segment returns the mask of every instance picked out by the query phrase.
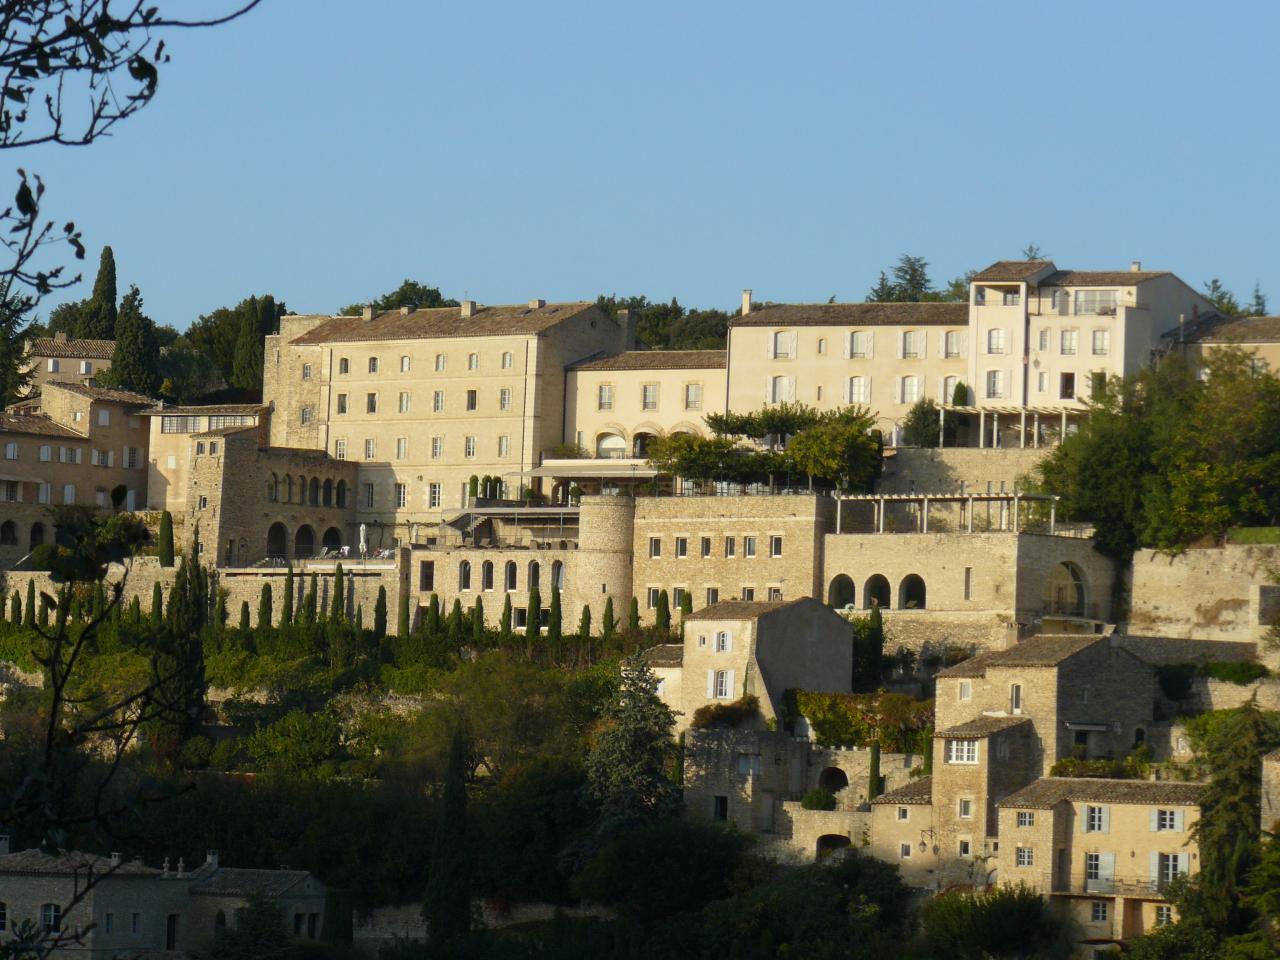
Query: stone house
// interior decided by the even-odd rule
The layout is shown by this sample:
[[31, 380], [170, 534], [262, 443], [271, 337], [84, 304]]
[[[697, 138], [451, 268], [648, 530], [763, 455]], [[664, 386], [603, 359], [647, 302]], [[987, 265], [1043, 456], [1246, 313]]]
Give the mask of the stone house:
[[1262, 365], [1271, 373], [1280, 373], [1280, 316], [1256, 316], [1229, 318], [1213, 316], [1185, 329], [1180, 328], [1168, 332], [1165, 337], [1171, 350], [1181, 351], [1188, 361], [1200, 367], [1217, 350], [1234, 347], [1253, 355], [1257, 364]]
[[[209, 852], [204, 863], [188, 871], [180, 859], [175, 868], [167, 859], [161, 868], [148, 867], [138, 860], [126, 861], [118, 853], [107, 857], [75, 852], [53, 855], [34, 849], [0, 854], [0, 927], [7, 935], [28, 920], [46, 933], [55, 957], [76, 956], [107, 959], [119, 956], [172, 956], [188, 952], [214, 936], [217, 929], [235, 923], [235, 912], [256, 892], [277, 904], [291, 933], [316, 940], [323, 928], [326, 890], [308, 871], [235, 869], [220, 866], [216, 852]], [[0, 848], [7, 849], [7, 837]]]
[[85, 378], [95, 376], [110, 368], [116, 341], [70, 338], [64, 333], [58, 333], [51, 337], [33, 338], [25, 344], [24, 368], [30, 372], [29, 393], [40, 393], [44, 384], [52, 382], [80, 382]]
[[176, 515], [187, 510], [190, 489], [189, 476], [196, 449], [191, 438], [196, 435], [227, 428], [259, 425], [266, 417], [269, 409], [261, 404], [231, 404], [178, 406], [161, 404], [142, 412], [148, 419], [149, 441], [147, 507], [152, 510], [168, 510]]

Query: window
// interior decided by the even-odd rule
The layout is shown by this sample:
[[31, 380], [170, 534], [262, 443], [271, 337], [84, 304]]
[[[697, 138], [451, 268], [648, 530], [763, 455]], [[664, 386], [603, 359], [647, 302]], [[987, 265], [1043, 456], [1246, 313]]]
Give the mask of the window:
[[826, 346], [826, 342], [825, 338], [819, 338], [817, 341], [817, 353], [821, 355], [825, 354]]
[[1091, 904], [1091, 921], [1097, 923], [1108, 921], [1108, 905], [1107, 901], [1093, 901]]
[[1050, 349], [1050, 330], [1046, 328], [1039, 329], [1038, 340], [1038, 350], [1046, 352]]
[[973, 812], [973, 802], [971, 798], [966, 797], [958, 799], [957, 812], [958, 817], [962, 819], [971, 819]]
[[963, 577], [963, 598], [966, 600], [972, 600], [972, 581], [973, 567], [965, 567]]
[[378, 357], [370, 357], [368, 360], [368, 374], [376, 374], [378, 371]]
[[469, 389], [466, 391], [465, 406], [466, 411], [476, 411], [478, 404], [478, 391], [474, 389]]
[[727, 558], [733, 558], [736, 554], [736, 538], [732, 536], [726, 536], [724, 542], [724, 556]]
[[1116, 311], [1118, 290], [1080, 290], [1075, 292], [1075, 311], [1076, 315], [1089, 314], [1113, 315]]
[[1085, 809], [1085, 817], [1083, 826], [1084, 832], [1108, 832], [1109, 824], [1109, 811], [1108, 807], [1088, 805]]
[[907, 822], [909, 819], [909, 808], [904, 806], [898, 806], [896, 812], [896, 819], [900, 822]]
[[510, 352], [503, 352], [501, 360], [501, 365], [502, 369], [510, 369], [513, 365], [513, 354]]
[[62, 502], [69, 505], [75, 503], [75, 484], [64, 484], [63, 489]]
[[445, 398], [444, 391], [438, 390], [433, 392], [432, 408], [434, 413], [444, 412]]
[[52, 486], [50, 482], [40, 482], [37, 488], [37, 502], [47, 504], [52, 502], [51, 496]]
[[203, 510], [208, 508], [208, 497], [204, 495], [200, 495], [198, 499], [198, 509]]
[[658, 407], [658, 384], [644, 384], [642, 387], [642, 408], [645, 410], [656, 410]]
[[479, 367], [479, 357], [477, 353], [470, 353], [468, 356], [468, 370], [477, 370]]
[[301, 370], [301, 376], [302, 380], [307, 381], [312, 378], [312, 365], [309, 363], [303, 363]]
[[476, 438], [473, 436], [466, 436], [464, 439], [464, 456], [467, 458], [473, 458], [476, 453]]
[[678, 610], [681, 607], [686, 591], [683, 587], [674, 587], [672, 591], [672, 607]]
[[407, 458], [408, 441], [407, 438], [397, 438], [396, 443], [396, 459], [402, 460]]
[[915, 359], [920, 357], [922, 352], [922, 338], [923, 334], [919, 331], [904, 331], [901, 336], [901, 341], [902, 345], [901, 354], [904, 359]]
[[986, 397], [989, 399], [1001, 398], [1004, 394], [1004, 380], [1003, 371], [998, 371], [995, 370], [986, 372]]
[[442, 438], [438, 436], [433, 436], [431, 439], [430, 455], [432, 459], [436, 459], [440, 458], [442, 451]]
[[[209, 447], [210, 456], [211, 455], [217, 456], [219, 444], [215, 441], [211, 441]], [[112, 453], [108, 451], [108, 466], [111, 466]]]
[[727, 699], [731, 697], [732, 693], [730, 686], [730, 671], [722, 670], [717, 670], [714, 675], [714, 695], [716, 699]]
[[1035, 823], [1035, 814], [1031, 811], [1018, 811], [1016, 817], [1016, 823], [1019, 828], [1026, 828], [1033, 827]]
[[1159, 927], [1171, 925], [1173, 921], [1173, 907], [1167, 904], [1157, 904], [1155, 911], [1155, 926]]
[[471, 563], [467, 560], [462, 560], [459, 566], [459, 591], [469, 591], [471, 588]]
[[688, 537], [675, 537], [675, 558], [687, 558], [688, 554]]
[[507, 435], [500, 435], [498, 438], [498, 458], [507, 458], [510, 453], [510, 437]]
[[369, 461], [375, 457], [376, 447], [375, 440], [372, 438], [366, 438], [364, 442], [364, 458]]
[[85, 360], [80, 362], [80, 373], [83, 375], [91, 374], [93, 371], [93, 365], [91, 361]]
[[376, 414], [377, 410], [377, 393], [368, 393], [366, 403], [366, 412], [369, 414]]
[[849, 386], [848, 391], [850, 403], [868, 403], [870, 399], [870, 378], [861, 376], [850, 377], [848, 382]]
[[44, 932], [51, 933], [60, 931], [61, 919], [61, 906], [55, 903], [44, 903], [40, 909], [40, 924]]
[[598, 388], [598, 410], [606, 411], [613, 409], [613, 386], [610, 384], [601, 384]]
[[702, 401], [702, 385], [699, 383], [690, 383], [685, 385], [684, 390], [684, 405], [686, 410], [697, 410], [701, 409]]
[[97, 422], [99, 427], [105, 427], [110, 426], [111, 419], [110, 410], [105, 408], [99, 408], [98, 413]]
[[10, 460], [18, 460], [18, 443], [10, 441], [5, 443], [4, 451], [5, 459]]
[[1016, 849], [1016, 865], [1019, 867], [1030, 867], [1034, 865], [1034, 852], [1033, 848], [1019, 846]]
[[398, 412], [402, 414], [410, 412], [411, 396], [409, 392], [400, 392], [398, 399]]
[[771, 602], [780, 602], [783, 598], [781, 587], [768, 587], [768, 600]]
[[338, 394], [336, 398], [336, 413], [339, 415], [346, 415], [348, 412], [348, 394]]
[[777, 359], [789, 359], [793, 357], [792, 346], [793, 339], [790, 333], [783, 331], [777, 331], [772, 334], [772, 356]]
[[774, 535], [770, 537], [769, 544], [769, 554], [771, 558], [780, 558], [783, 554], [783, 536]]
[[958, 699], [961, 701], [969, 701], [972, 697], [972, 682], [969, 680], [961, 680], [958, 685]]
[[[106, 912], [104, 919], [104, 933], [109, 934], [113, 933], [114, 921], [114, 915], [110, 912]], [[4, 929], [1, 923], [0, 925], [0, 929]]]
[[754, 558], [756, 554], [757, 537], [753, 536], [743, 536], [743, 552], [744, 558]]
[[363, 486], [365, 509], [371, 509], [374, 507], [374, 483], [364, 483]]
[[339, 367], [338, 371], [340, 375], [347, 375], [349, 372], [349, 359], [344, 357], [339, 359]]
[[1092, 353], [1096, 356], [1104, 356], [1109, 354], [1110, 346], [1110, 330], [1104, 329], [1100, 329], [1092, 331]]
[[1022, 685], [1018, 682], [1010, 685], [1010, 712], [1013, 714], [1021, 714], [1022, 710]]
[[995, 355], [1004, 354], [1006, 351], [1006, 331], [1002, 328], [993, 328], [988, 330], [987, 335], [987, 353]]
[[51, 462], [52, 448], [50, 445], [41, 445], [39, 448], [39, 452], [38, 457], [40, 462]]
[[662, 542], [660, 537], [649, 537], [649, 558], [657, 558], [661, 557], [662, 551]]
[[912, 856], [912, 844], [905, 842], [899, 844], [899, 853], [901, 859], [910, 859]]
[[1187, 873], [1187, 854], [1167, 853], [1159, 853], [1156, 858], [1156, 863], [1158, 872], [1156, 879], [1162, 888], [1180, 876]]
[[945, 762], [955, 764], [978, 764], [978, 740], [960, 740], [952, 739], [946, 741]]
[[309, 406], [303, 406], [301, 410], [301, 423], [304, 425], [311, 424], [313, 417], [312, 408]]
[[1183, 819], [1181, 811], [1169, 809], [1160, 809], [1152, 812], [1152, 829], [1156, 831], [1181, 831], [1183, 827]]
[[706, 589], [706, 598], [705, 603], [708, 607], [719, 602], [719, 593], [718, 588], [710, 587]]
[[47, 371], [54, 373], [60, 372], [60, 364], [58, 359], [50, 358], [47, 362]]
[[958, 841], [958, 855], [961, 857], [968, 857], [971, 853], [971, 840], [963, 839]]
[[436, 354], [434, 360], [434, 368], [435, 372], [444, 372], [446, 369], [446, 356], [443, 354]]
[[655, 587], [649, 587], [647, 593], [647, 609], [656, 609], [658, 605], [661, 591]]
[[710, 558], [712, 551], [712, 538], [705, 536], [700, 538], [700, 556], [703, 558]]
[[856, 331], [850, 334], [850, 357], [856, 359], [866, 359], [872, 355], [872, 334], [868, 331]]
[[1003, 291], [1003, 306], [1016, 306], [1020, 305], [1020, 291]]
[[900, 403], [915, 403], [920, 397], [920, 390], [921, 378], [916, 376], [905, 376], [900, 379]]
[[339, 438], [335, 440], [334, 457], [338, 460], [346, 460], [346, 452], [347, 442], [345, 438]]
[[402, 355], [400, 358], [400, 372], [405, 373], [410, 372], [411, 366], [411, 358], [407, 355]]
[[428, 507], [431, 509], [438, 509], [441, 505], [441, 492], [442, 488], [440, 483], [436, 482], [428, 483]]
[[956, 358], [961, 356], [961, 335], [959, 331], [946, 331], [944, 337], [944, 355], [948, 358]]
[[1076, 394], [1075, 383], [1075, 374], [1071, 372], [1060, 374], [1060, 399], [1074, 399]]
[[749, 601], [754, 601], [754, 588], [746, 586], [742, 586], [740, 593], [741, 600], [751, 602]]
[[730, 634], [726, 631], [718, 631], [715, 637], [715, 652], [719, 653], [728, 652], [731, 648], [731, 641]]
[[1078, 348], [1078, 330], [1072, 329], [1061, 331], [1060, 340], [1061, 354], [1065, 356], [1076, 355]]
[[505, 387], [500, 389], [499, 396], [499, 409], [505, 411], [511, 409], [512, 403], [512, 392], [510, 388]]
[[715, 795], [713, 798], [713, 819], [725, 822], [728, 818], [728, 801], [729, 799], [727, 795]]

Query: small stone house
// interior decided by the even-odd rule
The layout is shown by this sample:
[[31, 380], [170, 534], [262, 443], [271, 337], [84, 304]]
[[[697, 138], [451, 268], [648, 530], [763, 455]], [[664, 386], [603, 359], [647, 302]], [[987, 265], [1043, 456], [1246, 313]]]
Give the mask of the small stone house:
[[64, 333], [58, 333], [51, 337], [34, 338], [27, 341], [24, 365], [30, 376], [30, 392], [38, 392], [44, 384], [54, 382], [79, 382], [84, 378], [98, 375], [110, 368], [115, 345], [113, 340], [80, 339], [70, 338]]

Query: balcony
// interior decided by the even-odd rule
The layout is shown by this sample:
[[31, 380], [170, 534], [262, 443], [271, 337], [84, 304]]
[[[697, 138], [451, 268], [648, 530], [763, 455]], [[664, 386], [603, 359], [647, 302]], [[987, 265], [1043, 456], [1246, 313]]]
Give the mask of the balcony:
[[1056, 894], [1077, 895], [1104, 895], [1156, 900], [1165, 898], [1164, 891], [1169, 886], [1170, 880], [1155, 880], [1145, 877], [1100, 877], [1095, 879], [1073, 878], [1066, 883], [1055, 882], [1052, 892]]

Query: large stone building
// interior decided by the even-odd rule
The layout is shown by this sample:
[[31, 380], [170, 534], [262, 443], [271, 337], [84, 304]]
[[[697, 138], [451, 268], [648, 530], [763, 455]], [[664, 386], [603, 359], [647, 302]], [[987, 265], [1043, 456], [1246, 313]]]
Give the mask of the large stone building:
[[29, 393], [38, 394], [46, 382], [78, 383], [89, 377], [95, 377], [110, 368], [115, 345], [115, 341], [70, 338], [63, 332], [50, 337], [30, 339], [25, 346], [24, 369], [29, 375]]

